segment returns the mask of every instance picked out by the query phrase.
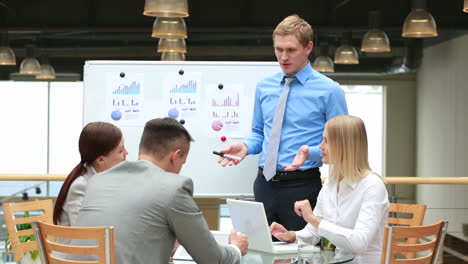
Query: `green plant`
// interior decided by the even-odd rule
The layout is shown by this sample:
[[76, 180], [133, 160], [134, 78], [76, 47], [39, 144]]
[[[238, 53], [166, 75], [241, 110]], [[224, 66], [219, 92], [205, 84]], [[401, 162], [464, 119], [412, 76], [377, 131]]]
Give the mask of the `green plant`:
[[336, 246], [329, 241], [329, 240], [324, 237], [321, 237], [321, 248], [324, 250], [335, 250]]
[[[19, 242], [22, 243], [30, 241], [35, 241], [35, 236], [33, 235], [29, 235], [27, 236], [20, 236], [19, 238]], [[5, 247], [6, 253], [10, 253], [12, 249], [11, 240], [9, 236], [5, 239]], [[17, 225], [17, 229], [18, 231], [23, 230], [32, 229], [32, 224], [30, 223], [27, 223], [23, 224]], [[37, 259], [40, 253], [36, 250], [34, 250], [29, 252], [33, 260]], [[24, 218], [29, 217], [30, 217], [30, 215], [28, 211], [26, 211], [23, 216]]]

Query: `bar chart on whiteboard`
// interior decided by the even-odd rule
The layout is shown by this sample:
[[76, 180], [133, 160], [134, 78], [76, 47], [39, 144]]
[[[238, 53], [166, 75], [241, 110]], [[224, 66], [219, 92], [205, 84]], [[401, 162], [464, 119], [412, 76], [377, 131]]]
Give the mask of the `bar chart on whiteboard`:
[[206, 95], [207, 97], [210, 110], [208, 112], [211, 123], [211, 135], [216, 136], [221, 135], [229, 137], [240, 137], [241, 135], [242, 118], [246, 119], [242, 115], [241, 109], [244, 99], [241, 95], [242, 85], [231, 84], [221, 90], [214, 90]]
[[197, 72], [191, 72], [183, 75], [175, 74], [169, 74], [165, 79], [163, 83], [165, 105], [167, 110], [167, 116], [177, 119], [193, 119], [200, 109], [200, 95], [201, 91], [200, 87], [201, 81], [201, 73]]

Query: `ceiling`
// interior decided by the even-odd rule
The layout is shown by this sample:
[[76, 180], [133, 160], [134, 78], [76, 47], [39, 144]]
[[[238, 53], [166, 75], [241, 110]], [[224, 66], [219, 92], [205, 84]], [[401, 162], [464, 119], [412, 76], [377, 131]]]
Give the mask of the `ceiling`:
[[[390, 40], [392, 49], [391, 53], [369, 54], [360, 53], [360, 65], [335, 65], [336, 72], [386, 72], [394, 65], [398, 65], [405, 61], [411, 68], [417, 68], [422, 46], [429, 46], [468, 33], [468, 14], [462, 12], [463, 0], [427, 0], [427, 6], [437, 23], [439, 36], [431, 39], [405, 39], [401, 37], [401, 29], [404, 20], [411, 8], [411, 0], [293, 0], [289, 1], [269, 0], [188, 0], [190, 16], [185, 19], [188, 30], [186, 61], [274, 61], [271, 34], [276, 24], [289, 14], [297, 14], [309, 22], [314, 28], [316, 46], [310, 59], [318, 55], [320, 43], [326, 40], [330, 44], [330, 56], [339, 45], [342, 32], [351, 28], [353, 35], [353, 45], [359, 49], [363, 35], [368, 29], [368, 11], [381, 10], [381, 28], [386, 32]], [[36, 54], [47, 53], [56, 72], [81, 73], [85, 60], [160, 60], [160, 54], [156, 53], [158, 39], [150, 38], [154, 18], [142, 15], [145, 0], [0, 0], [0, 29], [9, 32], [10, 45], [16, 53], [17, 66], [0, 66], [0, 79], [8, 79], [10, 73], [18, 71], [19, 64], [25, 55], [25, 46], [35, 44]]]

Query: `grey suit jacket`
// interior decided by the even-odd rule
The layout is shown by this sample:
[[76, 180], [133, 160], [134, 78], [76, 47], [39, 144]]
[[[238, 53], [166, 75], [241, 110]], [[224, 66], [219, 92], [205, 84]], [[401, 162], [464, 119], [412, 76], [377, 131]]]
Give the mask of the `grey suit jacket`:
[[166, 172], [148, 161], [125, 161], [102, 173], [96, 174], [90, 179], [82, 206], [78, 215], [77, 226], [115, 226], [115, 255], [117, 264], [148, 264], [152, 263], [167, 264], [176, 238], [184, 246], [198, 264], [211, 263], [240, 263], [239, 253], [232, 247], [219, 245], [209, 231], [206, 221], [193, 199], [193, 183], [191, 179], [183, 176]]
[[91, 177], [96, 173], [95, 169], [91, 166], [85, 165], [86, 169], [86, 173], [84, 175], [80, 176], [71, 184], [65, 201], [63, 205], [63, 210], [61, 215], [58, 221], [58, 225], [67, 226], [75, 226], [76, 220], [83, 201], [85, 195], [88, 182]]

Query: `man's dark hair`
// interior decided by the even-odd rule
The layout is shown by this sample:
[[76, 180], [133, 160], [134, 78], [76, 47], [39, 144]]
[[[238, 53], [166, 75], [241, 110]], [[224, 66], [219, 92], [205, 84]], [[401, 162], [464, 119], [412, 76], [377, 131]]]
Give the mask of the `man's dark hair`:
[[148, 121], [145, 125], [139, 147], [139, 152], [141, 153], [153, 155], [156, 159], [160, 160], [166, 156], [171, 151], [178, 148], [182, 150], [182, 152], [188, 152], [189, 144], [193, 139], [185, 127], [176, 120], [172, 118], [167, 117], [165, 118], [158, 118]]

